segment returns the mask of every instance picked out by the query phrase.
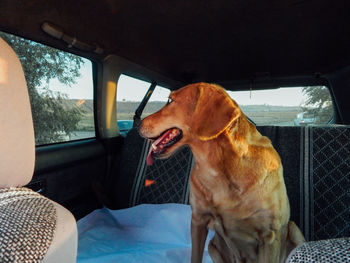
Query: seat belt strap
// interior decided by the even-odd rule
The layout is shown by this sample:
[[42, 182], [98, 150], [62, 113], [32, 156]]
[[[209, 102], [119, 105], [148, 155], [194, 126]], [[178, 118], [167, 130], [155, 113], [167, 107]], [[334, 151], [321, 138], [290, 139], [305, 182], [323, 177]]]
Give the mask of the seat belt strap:
[[133, 126], [133, 127], [137, 127], [140, 124], [141, 120], [141, 116], [144, 109], [151, 96], [152, 95], [154, 90], [157, 85], [158, 84], [154, 81], [153, 81], [146, 94], [138, 107], [135, 112], [135, 114], [133, 118], [134, 119]]

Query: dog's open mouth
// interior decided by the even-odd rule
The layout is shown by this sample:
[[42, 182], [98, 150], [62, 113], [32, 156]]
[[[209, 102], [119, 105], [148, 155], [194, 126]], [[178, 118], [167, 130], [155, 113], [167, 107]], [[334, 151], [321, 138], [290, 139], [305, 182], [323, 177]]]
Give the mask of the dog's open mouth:
[[164, 132], [157, 138], [155, 140], [152, 144], [149, 150], [146, 161], [147, 165], [152, 165], [154, 161], [155, 158], [160, 156], [163, 152], [164, 153], [166, 149], [178, 142], [182, 137], [182, 132], [180, 129], [176, 128], [170, 128]]

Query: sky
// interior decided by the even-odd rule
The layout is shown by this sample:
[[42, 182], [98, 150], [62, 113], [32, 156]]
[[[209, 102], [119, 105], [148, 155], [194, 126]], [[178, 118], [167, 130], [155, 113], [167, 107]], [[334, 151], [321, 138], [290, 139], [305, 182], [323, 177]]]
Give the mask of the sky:
[[303, 94], [300, 87], [292, 87], [290, 88], [283, 88], [267, 90], [263, 90], [241, 91], [228, 91], [229, 95], [240, 105], [262, 105], [264, 104], [278, 106], [298, 106], [307, 98]]
[[[305, 99], [301, 90], [301, 87], [295, 87], [293, 88], [282, 88], [270, 90], [258, 90], [250, 92], [251, 91], [233, 92], [229, 91], [230, 96], [240, 105], [250, 105], [254, 104], [256, 105], [269, 104], [267, 105], [299, 106]], [[81, 69], [81, 77], [77, 78], [77, 83], [69, 87], [63, 85], [57, 80], [50, 81], [49, 86], [51, 90], [61, 92], [67, 94], [70, 99], [93, 99], [92, 63], [88, 60], [84, 59], [85, 62]], [[117, 101], [141, 101], [149, 87], [150, 83], [145, 82], [122, 74], [118, 81]], [[151, 101], [166, 101], [169, 95], [169, 90], [157, 86], [150, 100]]]
[[70, 99], [93, 99], [93, 86], [92, 69], [92, 65], [91, 61], [81, 57], [83, 59], [84, 63], [80, 70], [81, 76], [76, 80], [76, 84], [69, 86], [62, 84], [56, 79], [52, 79], [49, 84], [49, 89], [52, 91], [56, 92], [56, 91], [67, 94]]

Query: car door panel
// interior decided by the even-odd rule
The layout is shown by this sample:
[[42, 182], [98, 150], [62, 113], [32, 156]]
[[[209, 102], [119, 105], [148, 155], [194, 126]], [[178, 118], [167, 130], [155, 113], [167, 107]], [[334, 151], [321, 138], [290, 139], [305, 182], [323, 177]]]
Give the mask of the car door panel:
[[45, 146], [37, 147], [36, 152], [36, 162], [34, 175], [32, 180], [27, 186], [41, 193], [51, 199], [61, 204], [70, 210], [74, 214], [76, 218], [80, 218], [88, 213], [101, 206], [93, 190], [95, 182], [105, 175], [107, 166], [107, 160], [105, 148], [100, 140], [92, 139]]

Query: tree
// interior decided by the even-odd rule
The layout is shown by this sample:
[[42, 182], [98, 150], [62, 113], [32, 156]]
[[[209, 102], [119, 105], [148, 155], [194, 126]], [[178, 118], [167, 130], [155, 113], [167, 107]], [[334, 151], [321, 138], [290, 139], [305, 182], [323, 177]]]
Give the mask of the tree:
[[333, 110], [332, 99], [329, 91], [327, 87], [323, 86], [306, 86], [308, 87], [303, 87], [302, 91], [308, 97], [302, 106], [305, 111], [313, 114], [317, 117], [318, 117], [320, 122], [322, 123], [326, 123], [330, 121], [333, 116]]
[[0, 36], [13, 48], [20, 60], [23, 68], [27, 83], [31, 103], [35, 135], [36, 145], [64, 141], [63, 135], [69, 135], [75, 130], [82, 116], [82, 111], [77, 107], [69, 108], [64, 106], [63, 101], [68, 98], [65, 94], [50, 91], [48, 85], [51, 79], [57, 78], [61, 83], [70, 86], [76, 82], [76, 78], [80, 76], [80, 70], [83, 60], [78, 56], [65, 52], [28, 40], [12, 35], [0, 32]]

